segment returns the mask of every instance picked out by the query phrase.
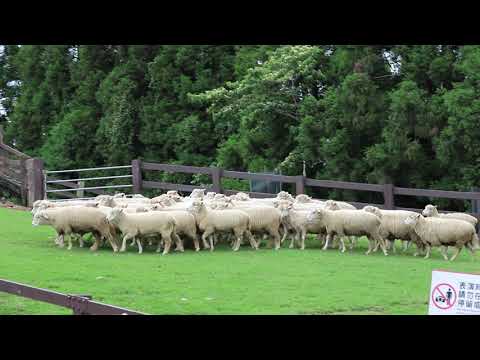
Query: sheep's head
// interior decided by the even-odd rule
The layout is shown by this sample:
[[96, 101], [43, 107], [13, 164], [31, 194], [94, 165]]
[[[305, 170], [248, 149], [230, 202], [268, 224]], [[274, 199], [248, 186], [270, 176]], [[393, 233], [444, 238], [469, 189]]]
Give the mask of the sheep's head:
[[124, 198], [126, 197], [125, 193], [118, 193], [114, 195], [113, 194], [113, 198]]
[[274, 201], [273, 206], [278, 209], [280, 213], [282, 218], [284, 218], [288, 216], [293, 208], [293, 204], [291, 201], [286, 200], [282, 200], [278, 201]]
[[213, 200], [217, 194], [214, 192], [207, 192], [207, 193], [204, 198], [209, 200]]
[[38, 210], [35, 214], [33, 218], [32, 223], [33, 226], [46, 225], [50, 224], [50, 218], [46, 212], [42, 210]]
[[294, 200], [293, 196], [287, 192], [286, 191], [282, 191], [277, 194], [277, 198], [281, 200], [289, 200], [293, 202]]
[[304, 194], [300, 194], [296, 196], [295, 200], [299, 203], [307, 203], [312, 201], [310, 200], [312, 200], [310, 196]]
[[168, 197], [176, 202], [180, 202], [182, 198], [178, 193], [176, 190], [171, 190], [166, 193], [167, 197]]
[[226, 195], [222, 194], [217, 194], [214, 196], [214, 200], [222, 200], [226, 198]]
[[31, 212], [33, 214], [35, 214], [37, 211], [45, 209], [52, 206], [52, 205], [49, 201], [45, 200], [38, 200], [34, 202], [33, 205]]
[[426, 205], [425, 209], [422, 211], [422, 215], [426, 217], [431, 217], [437, 215], [438, 213], [436, 206], [429, 204], [430, 205]]
[[311, 211], [310, 211], [307, 216], [307, 218], [306, 216], [307, 222], [314, 222], [320, 220], [322, 220], [324, 216], [324, 210], [320, 209], [315, 209]]
[[187, 211], [191, 212], [192, 213], [199, 213], [205, 206], [202, 200], [195, 200], [187, 207]]
[[404, 221], [405, 224], [411, 226], [415, 226], [418, 222], [422, 216], [421, 214], [412, 214], [408, 216]]
[[238, 192], [237, 194], [233, 195], [233, 197], [235, 200], [242, 201], [248, 201], [250, 198], [249, 194], [242, 192]]
[[124, 212], [123, 208], [117, 207], [111, 209], [106, 218], [108, 222], [116, 223], [122, 215]]
[[340, 207], [336, 201], [332, 200], [327, 200], [325, 203], [325, 209], [332, 210], [340, 210]]
[[100, 196], [102, 197], [97, 197], [96, 199], [96, 203], [102, 206], [110, 207], [114, 207], [115, 205], [114, 197], [113, 196], [105, 195]]
[[205, 196], [205, 189], [195, 189], [191, 192], [190, 197], [191, 198], [198, 198], [203, 199]]
[[372, 206], [368, 205], [370, 206], [366, 206], [362, 209], [365, 211], [373, 214], [380, 218], [382, 218], [382, 215], [380, 209], [376, 207]]

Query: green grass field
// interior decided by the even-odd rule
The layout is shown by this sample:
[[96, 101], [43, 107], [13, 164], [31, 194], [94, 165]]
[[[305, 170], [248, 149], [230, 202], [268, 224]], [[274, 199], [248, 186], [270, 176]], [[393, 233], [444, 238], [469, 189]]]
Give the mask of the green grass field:
[[[226, 246], [217, 248], [215, 252], [202, 251], [198, 253], [187, 249], [185, 253], [172, 253], [163, 257], [150, 249], [139, 256], [132, 247], [124, 254], [115, 254], [106, 248], [94, 253], [75, 244], [71, 251], [55, 247], [53, 240], [55, 232], [48, 226], [31, 227], [31, 213], [0, 208], [0, 278], [67, 293], [92, 295], [95, 300], [152, 314], [427, 314], [431, 269], [449, 269], [457, 271], [477, 272], [480, 266], [464, 249], [454, 263], [443, 261], [437, 248], [429, 260], [413, 257], [413, 245], [408, 254], [399, 253], [386, 257], [380, 252], [365, 257], [367, 243], [364, 239], [353, 252], [342, 254], [336, 249], [321, 251], [315, 240], [309, 240], [305, 251], [283, 248], [277, 252], [263, 248], [256, 252], [246, 245], [236, 254]], [[0, 292], [0, 314], [71, 314], [70, 310]]]

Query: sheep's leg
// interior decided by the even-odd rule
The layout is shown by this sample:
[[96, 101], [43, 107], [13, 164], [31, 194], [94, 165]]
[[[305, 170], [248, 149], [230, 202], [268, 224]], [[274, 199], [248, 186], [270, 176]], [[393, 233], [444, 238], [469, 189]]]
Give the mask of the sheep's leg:
[[327, 235], [325, 244], [323, 248], [321, 249], [323, 250], [327, 250], [328, 246], [332, 236], [331, 233], [328, 233]]
[[243, 234], [243, 232], [234, 230], [234, 233], [237, 240], [236, 239], [236, 243], [233, 249], [234, 251], [238, 251], [242, 242]]
[[283, 229], [284, 232], [281, 240], [281, 244], [283, 244], [284, 241], [288, 235], [288, 230], [286, 225], [282, 223]]
[[94, 234], [95, 238], [94, 243], [89, 249], [91, 250], [89, 251], [97, 251], [100, 244], [100, 242], [101, 240], [99, 235], [98, 234]]
[[344, 237], [340, 237], [339, 239], [340, 243], [340, 249], [343, 254], [346, 250], [345, 242], [344, 241]]
[[405, 241], [404, 239], [403, 243], [403, 247], [402, 252], [406, 252], [408, 250], [410, 243], [410, 241]]
[[454, 253], [450, 259], [450, 261], [454, 261], [460, 252], [463, 246], [459, 247], [456, 246], [454, 252]]
[[[208, 230], [206, 229], [202, 235], [202, 240], [204, 244], [204, 245], [207, 244], [207, 239], [213, 232], [212, 230], [208, 229]], [[212, 239], [210, 236], [209, 242], [210, 240], [210, 244], [207, 246], [204, 247], [207, 249], [211, 249], [209, 250], [212, 251], [214, 250], [214, 244]]]
[[118, 252], [118, 247], [116, 242], [114, 238], [110, 232], [109, 232], [105, 234], [104, 233], [104, 237], [106, 237], [111, 246], [113, 250], [113, 252]]
[[138, 253], [141, 254], [142, 254], [143, 250], [142, 243], [141, 245], [141, 240], [137, 238], [134, 238], [134, 241], [135, 239], [138, 246]]
[[184, 249], [183, 242], [179, 236], [175, 233], [173, 233], [173, 238], [175, 239], [176, 247], [175, 251], [185, 252], [184, 251]]
[[58, 238], [59, 238], [58, 246], [61, 248], [65, 247], [64, 246], [64, 234], [60, 234]]
[[69, 234], [68, 237], [68, 245], [67, 249], [70, 250], [72, 249], [72, 234]]
[[376, 241], [375, 239], [375, 247], [373, 248], [373, 252], [377, 252], [378, 249], [380, 245], [379, 241]]
[[428, 243], [426, 246], [426, 254], [424, 258], [427, 259], [430, 257], [431, 247]]
[[289, 247], [290, 249], [293, 248], [294, 248], [294, 242], [297, 238], [299, 235], [299, 231], [297, 230], [295, 230], [295, 232], [291, 238], [291, 239]]
[[202, 236], [202, 239], [203, 245], [205, 249], [209, 249], [210, 247], [205, 238]]
[[161, 250], [162, 244], [162, 239], [158, 239], [158, 242], [156, 251], [158, 254]]
[[366, 253], [364, 254], [368, 255], [372, 252], [374, 245], [375, 241], [369, 237], [368, 238], [368, 249]]
[[174, 233], [172, 232], [168, 233], [167, 231], [167, 233], [163, 233], [161, 234], [164, 241], [165, 246], [162, 255], [165, 255], [169, 253], [172, 241], [171, 236]]
[[468, 250], [469, 250], [473, 257], [473, 259], [476, 259], [475, 254], [475, 249], [471, 243], [467, 243], [466, 246]]
[[306, 230], [302, 230], [301, 235], [301, 244], [300, 249], [303, 250], [305, 249], [305, 242], [306, 234], [307, 234]]
[[128, 234], [126, 234], [123, 238], [122, 245], [120, 251], [121, 252], [125, 252], [126, 250], [126, 246], [127, 240], [132, 239], [130, 238], [134, 238], [134, 235]]
[[350, 250], [354, 250], [353, 249], [356, 243], [356, 238], [357, 237], [353, 236], [351, 238]]
[[84, 247], [84, 244], [83, 235], [80, 235], [78, 239], [79, 243], [79, 247], [82, 248]]
[[380, 243], [380, 247], [382, 250], [385, 256], [388, 256], [385, 240], [377, 233], [379, 232], [374, 232], [372, 235], [374, 240]]
[[440, 250], [443, 257], [447, 262], [448, 260], [447, 247], [445, 246], [441, 246]]
[[389, 243], [388, 250], [392, 250], [393, 253], [396, 253], [395, 240], [395, 239], [394, 239], [390, 241], [389, 239]]
[[[250, 244], [253, 249], [258, 250], [259, 245], [258, 244], [255, 240], [252, 234], [249, 230], [246, 230], [246, 233], [249, 240]], [[280, 239], [278, 234], [277, 233], [278, 237], [278, 243]]]
[[133, 237], [132, 240], [129, 246], [131, 247], [135, 245], [136, 241], [135, 237], [134, 239]]
[[200, 248], [197, 234], [195, 233], [190, 235], [192, 236], [191, 237], [194, 243], [195, 251], [200, 251]]

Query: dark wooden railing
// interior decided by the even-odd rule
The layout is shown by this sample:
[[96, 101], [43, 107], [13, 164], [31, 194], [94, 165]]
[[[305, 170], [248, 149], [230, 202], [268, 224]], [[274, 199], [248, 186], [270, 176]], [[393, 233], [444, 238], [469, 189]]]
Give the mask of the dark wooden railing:
[[[472, 210], [470, 214], [480, 219], [480, 193], [478, 189], [468, 192], [422, 189], [397, 187], [392, 184], [373, 184], [339, 181], [313, 179], [302, 176], [291, 176], [231, 171], [216, 167], [202, 167], [144, 162], [140, 160], [132, 161], [133, 188], [135, 193], [141, 193], [142, 189], [152, 189], [175, 190], [186, 192], [190, 192], [195, 189], [204, 189], [228, 195], [234, 194], [240, 191], [222, 188], [221, 178], [230, 178], [250, 180], [261, 180], [294, 184], [296, 195], [305, 193], [305, 187], [318, 187], [323, 188], [373, 192], [382, 193], [384, 200], [383, 204], [375, 204], [356, 202], [350, 203], [358, 208], [368, 205], [374, 205], [384, 209], [406, 209], [419, 212], [424, 209], [403, 208], [395, 205], [395, 195], [403, 195], [421, 197], [467, 200], [472, 201]], [[158, 171], [178, 173], [206, 174], [211, 176], [212, 185], [207, 186], [148, 181], [144, 181], [142, 177], [142, 171]], [[272, 194], [255, 192], [247, 192], [252, 197], [272, 197]]]
[[2, 279], [0, 279], [0, 291], [11, 294], [63, 307], [72, 309], [74, 315], [146, 315], [146, 314], [128, 309], [93, 301], [91, 295], [70, 295], [31, 286]]

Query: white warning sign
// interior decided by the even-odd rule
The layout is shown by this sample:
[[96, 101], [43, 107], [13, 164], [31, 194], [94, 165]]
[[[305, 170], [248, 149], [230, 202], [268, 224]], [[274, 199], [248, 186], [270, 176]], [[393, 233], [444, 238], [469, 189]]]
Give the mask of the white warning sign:
[[432, 277], [429, 301], [429, 315], [480, 315], [480, 274], [463, 273], [438, 270], [433, 270]]

